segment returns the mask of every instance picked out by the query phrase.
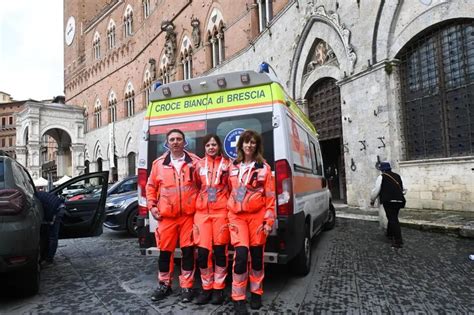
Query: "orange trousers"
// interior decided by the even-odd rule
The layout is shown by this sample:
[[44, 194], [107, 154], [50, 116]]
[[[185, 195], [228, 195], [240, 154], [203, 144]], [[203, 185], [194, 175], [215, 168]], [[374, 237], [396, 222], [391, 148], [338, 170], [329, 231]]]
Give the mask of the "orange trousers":
[[[227, 210], [213, 213], [200, 212], [196, 212], [194, 219], [193, 236], [195, 244], [198, 246], [198, 264], [200, 269], [202, 284], [204, 290], [221, 289], [225, 288], [225, 279], [227, 275], [228, 251], [228, 246], [230, 238], [228, 226]], [[213, 255], [216, 262], [214, 268]]]
[[[234, 301], [241, 300], [245, 300], [247, 284], [250, 277], [250, 291], [256, 294], [263, 295], [264, 264], [263, 263], [264, 247], [266, 240], [266, 236], [264, 232], [264, 221], [265, 209], [263, 208], [255, 213], [242, 213], [236, 214], [229, 211], [229, 225], [231, 242], [235, 249], [233, 265], [232, 298]], [[250, 251], [250, 272], [248, 272], [249, 258]]]
[[181, 262], [181, 274], [179, 277], [180, 287], [185, 288], [192, 288], [194, 281], [194, 257], [193, 240], [192, 236], [193, 232], [193, 215], [184, 215], [177, 218], [164, 218], [158, 222], [158, 226], [155, 232], [155, 238], [157, 246], [160, 250], [159, 264], [158, 281], [170, 286], [174, 268], [174, 260], [173, 258], [177, 243], [179, 238], [179, 245], [182, 250], [183, 254]]

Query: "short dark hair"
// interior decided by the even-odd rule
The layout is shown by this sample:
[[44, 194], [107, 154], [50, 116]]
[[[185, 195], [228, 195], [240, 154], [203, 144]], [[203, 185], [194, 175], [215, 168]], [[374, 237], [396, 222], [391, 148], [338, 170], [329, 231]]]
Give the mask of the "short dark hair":
[[166, 137], [166, 141], [168, 141], [168, 138], [171, 133], [180, 133], [182, 135], [183, 139], [184, 140], [185, 140], [185, 136], [184, 132], [179, 129], [171, 129], [171, 130], [167, 132]]
[[245, 142], [249, 142], [253, 138], [256, 142], [256, 150], [254, 155], [254, 159], [259, 163], [263, 163], [265, 161], [263, 157], [263, 145], [262, 138], [258, 132], [251, 130], [245, 130], [240, 136], [237, 145], [237, 152], [238, 156], [236, 160], [237, 162], [238, 163], [243, 161], [245, 155], [243, 151], [243, 143]]
[[223, 154], [222, 148], [222, 144], [220, 139], [216, 134], [212, 134], [206, 134], [203, 138], [203, 142], [204, 150], [205, 152], [205, 145], [212, 139], [214, 139], [216, 142], [218, 146], [218, 150], [217, 155], [222, 156]]

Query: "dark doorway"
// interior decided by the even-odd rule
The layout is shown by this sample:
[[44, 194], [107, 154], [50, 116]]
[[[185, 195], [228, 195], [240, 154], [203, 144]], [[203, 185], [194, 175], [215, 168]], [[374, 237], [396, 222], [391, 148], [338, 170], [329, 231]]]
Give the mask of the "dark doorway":
[[328, 184], [332, 194], [333, 200], [346, 200], [346, 186], [343, 147], [341, 113], [340, 91], [335, 79], [331, 78], [323, 78], [315, 83], [310, 89], [305, 97], [308, 101], [308, 111], [310, 120], [315, 126], [318, 132], [323, 159], [326, 177], [328, 180]]
[[103, 164], [102, 158], [98, 158], [97, 161], [97, 171], [100, 172], [102, 171], [103, 167], [102, 163]]
[[136, 155], [134, 152], [132, 152], [127, 155], [128, 160], [128, 174], [129, 176], [137, 174], [136, 173], [136, 162], [135, 164]]
[[115, 166], [111, 169], [112, 175], [112, 180], [113, 182], [117, 182], [118, 180], [118, 159], [117, 155], [114, 155], [114, 164]]

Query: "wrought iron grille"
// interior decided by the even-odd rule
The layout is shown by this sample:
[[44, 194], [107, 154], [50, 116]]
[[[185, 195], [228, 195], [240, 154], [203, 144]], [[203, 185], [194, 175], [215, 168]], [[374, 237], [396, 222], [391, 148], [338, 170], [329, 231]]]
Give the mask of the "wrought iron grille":
[[401, 60], [401, 76], [405, 142], [406, 140], [406, 156], [407, 160], [474, 155], [474, 20], [456, 20], [438, 25], [424, 32], [407, 44], [397, 57]]
[[309, 117], [311, 121], [315, 126], [318, 132], [320, 140], [325, 140], [338, 138], [342, 137], [341, 113], [340, 94], [340, 89], [336, 84], [336, 80], [331, 78], [325, 78], [316, 84], [309, 92], [307, 97], [308, 101]]

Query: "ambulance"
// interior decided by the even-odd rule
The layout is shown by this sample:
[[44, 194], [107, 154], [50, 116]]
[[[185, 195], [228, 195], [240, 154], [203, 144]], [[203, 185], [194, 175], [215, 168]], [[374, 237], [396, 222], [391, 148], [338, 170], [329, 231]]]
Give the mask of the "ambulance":
[[271, 167], [275, 180], [276, 200], [275, 211], [277, 218], [265, 247], [265, 263], [291, 264], [291, 269], [298, 274], [305, 275], [311, 270], [311, 242], [319, 232], [333, 228], [335, 224], [335, 210], [331, 202], [331, 195], [324, 176], [323, 163], [316, 129], [296, 104], [286, 93], [281, 84], [267, 73], [261, 73], [253, 71], [241, 71], [174, 82], [159, 86], [150, 96], [150, 102], [146, 113], [139, 147], [138, 162], [138, 236], [141, 253], [145, 255], [156, 255], [160, 252], [156, 247], [153, 233], [157, 226], [157, 222], [147, 210], [145, 187], [154, 160], [166, 151], [166, 132], [177, 127], [185, 133], [186, 141], [186, 150], [204, 157], [203, 138], [208, 133], [217, 134], [221, 139], [224, 153], [231, 159], [237, 158], [236, 145], [241, 133], [247, 129], [254, 130], [262, 135], [264, 149], [264, 157]]

